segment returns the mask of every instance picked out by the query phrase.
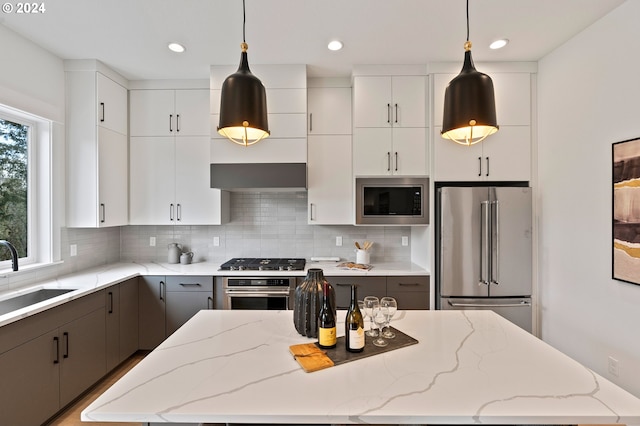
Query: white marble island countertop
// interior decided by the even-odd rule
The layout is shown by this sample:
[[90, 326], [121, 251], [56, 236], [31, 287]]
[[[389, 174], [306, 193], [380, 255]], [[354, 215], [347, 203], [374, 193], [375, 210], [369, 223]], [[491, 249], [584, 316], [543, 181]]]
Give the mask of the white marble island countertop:
[[[201, 311], [82, 412], [82, 421], [187, 422], [294, 423], [489, 424], [542, 424], [613, 423], [640, 424], [640, 400], [491, 311], [399, 311], [392, 325], [418, 340], [418, 344], [312, 373], [305, 373], [288, 352], [289, 345], [314, 341], [298, 335], [294, 328], [291, 311]], [[343, 320], [345, 312], [338, 312], [338, 319]], [[339, 336], [344, 327], [338, 324]]]

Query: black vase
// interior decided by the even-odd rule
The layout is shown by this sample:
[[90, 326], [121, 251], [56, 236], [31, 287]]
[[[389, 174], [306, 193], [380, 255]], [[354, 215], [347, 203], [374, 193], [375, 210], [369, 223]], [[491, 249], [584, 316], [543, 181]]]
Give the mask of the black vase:
[[[294, 308], [294, 324], [296, 329], [301, 335], [314, 338], [318, 337], [318, 316], [324, 300], [323, 287], [323, 283], [326, 282], [322, 269], [318, 268], [310, 268], [304, 281], [295, 289]], [[329, 303], [335, 315], [335, 292], [332, 286], [328, 284]]]

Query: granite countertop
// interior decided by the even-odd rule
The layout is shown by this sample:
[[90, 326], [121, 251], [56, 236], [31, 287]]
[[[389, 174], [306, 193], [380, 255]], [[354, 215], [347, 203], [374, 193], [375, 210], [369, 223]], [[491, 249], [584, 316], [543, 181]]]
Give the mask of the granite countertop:
[[[82, 421], [181, 422], [298, 423], [473, 424], [535, 424], [640, 423], [640, 400], [607, 380], [491, 311], [399, 311], [393, 321], [393, 326], [418, 340], [418, 344], [306, 374], [288, 352], [288, 346], [314, 341], [296, 334], [291, 311], [239, 311], [201, 311], [83, 411]], [[343, 321], [344, 312], [338, 312], [338, 319]], [[339, 336], [345, 327], [338, 323]]]
[[173, 275], [242, 276], [305, 276], [308, 269], [313, 268], [322, 268], [325, 276], [374, 276], [429, 275], [428, 271], [410, 262], [385, 263], [375, 264], [373, 268], [367, 271], [359, 270], [345, 270], [338, 267], [336, 262], [307, 262], [305, 271], [219, 271], [219, 263], [205, 262], [200, 262], [187, 265], [149, 262], [150, 263], [117, 263], [89, 269], [84, 271], [12, 290], [0, 292], [0, 301], [40, 289], [73, 289], [73, 291], [0, 316], [0, 326], [6, 325], [23, 318], [35, 314], [110, 286], [141, 275]]

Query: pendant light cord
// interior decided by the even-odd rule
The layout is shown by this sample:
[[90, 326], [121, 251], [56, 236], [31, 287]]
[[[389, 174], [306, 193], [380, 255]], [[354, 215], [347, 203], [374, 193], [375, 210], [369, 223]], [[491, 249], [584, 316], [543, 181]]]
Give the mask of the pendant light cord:
[[[245, 1], [246, 0], [243, 0], [243, 42], [246, 43], [245, 31], [246, 21]], [[467, 4], [468, 2], [468, 0], [467, 0]]]
[[466, 0], [466, 19], [467, 31], [467, 35], [466, 40], [469, 41], [469, 0]]

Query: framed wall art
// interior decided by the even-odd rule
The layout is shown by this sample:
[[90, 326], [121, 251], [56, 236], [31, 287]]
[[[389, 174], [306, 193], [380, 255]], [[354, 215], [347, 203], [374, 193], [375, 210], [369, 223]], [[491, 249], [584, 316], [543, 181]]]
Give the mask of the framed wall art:
[[613, 143], [612, 148], [612, 278], [640, 285], [640, 138]]

